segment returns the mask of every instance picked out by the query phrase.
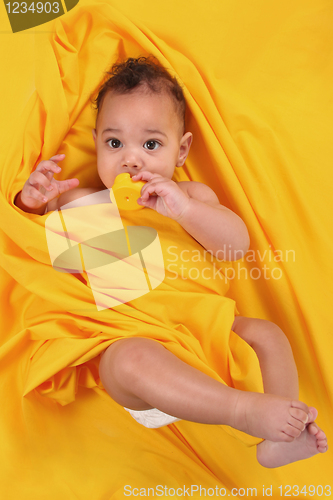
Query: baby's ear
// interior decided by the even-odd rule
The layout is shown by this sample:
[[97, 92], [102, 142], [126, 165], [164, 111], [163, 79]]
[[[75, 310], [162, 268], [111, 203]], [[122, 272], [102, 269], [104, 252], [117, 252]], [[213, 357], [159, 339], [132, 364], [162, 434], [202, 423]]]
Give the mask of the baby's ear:
[[193, 137], [192, 133], [190, 132], [186, 132], [183, 136], [180, 141], [180, 146], [178, 160], [176, 164], [179, 167], [183, 165], [188, 155], [191, 145]]
[[94, 140], [96, 146], [96, 129], [92, 129], [93, 140]]

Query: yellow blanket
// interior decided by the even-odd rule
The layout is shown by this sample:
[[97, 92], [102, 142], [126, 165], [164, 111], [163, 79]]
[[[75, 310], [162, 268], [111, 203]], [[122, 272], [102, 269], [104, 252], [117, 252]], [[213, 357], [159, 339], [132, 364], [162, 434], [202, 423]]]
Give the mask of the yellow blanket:
[[[193, 496], [249, 496], [256, 487], [257, 497], [301, 493], [327, 495], [332, 463], [330, 452], [277, 470], [265, 470], [257, 464], [252, 440], [221, 427], [182, 422], [156, 430], [144, 429], [105, 393], [98, 377], [99, 353], [114, 340], [133, 333], [133, 325], [140, 325], [135, 334], [156, 338], [187, 362], [225, 383], [260, 390], [257, 362], [251, 351], [230, 332], [235, 300], [240, 314], [273, 320], [285, 331], [292, 345], [300, 375], [300, 399], [319, 409], [318, 423], [330, 434], [332, 407], [332, 353], [330, 299], [333, 295], [331, 270], [332, 232], [330, 221], [332, 210], [331, 181], [332, 117], [331, 6], [324, 1], [268, 2], [264, 0], [204, 3], [103, 0], [99, 2], [81, 0], [73, 10], [53, 22], [18, 34], [10, 34], [8, 21], [3, 17], [1, 53], [8, 78], [1, 82], [2, 110], [1, 131], [1, 330], [0, 367], [2, 408], [0, 422], [1, 449], [0, 492], [4, 498], [120, 499], [135, 494]], [[183, 83], [188, 104], [188, 129], [194, 133], [194, 143], [184, 170], [176, 172], [175, 179], [203, 181], [214, 189], [221, 202], [243, 217], [251, 234], [251, 248], [244, 260], [223, 265], [231, 289], [220, 279], [204, 280], [203, 267], [214, 268], [222, 263], [193, 262], [190, 286], [179, 277], [172, 281], [172, 266], [163, 284], [148, 294], [114, 309], [96, 310], [91, 290], [76, 276], [56, 272], [51, 266], [45, 231], [46, 217], [23, 214], [12, 202], [35, 165], [59, 152], [66, 153], [61, 178], [78, 176], [81, 186], [98, 186], [92, 131], [95, 119], [89, 99], [114, 61], [119, 57], [146, 55], [153, 53]], [[180, 248], [194, 250], [200, 247], [171, 222], [172, 235], [164, 232], [162, 218], [146, 208], [137, 215], [141, 225], [156, 226], [164, 249], [178, 239]], [[182, 297], [184, 308], [172, 307]]]

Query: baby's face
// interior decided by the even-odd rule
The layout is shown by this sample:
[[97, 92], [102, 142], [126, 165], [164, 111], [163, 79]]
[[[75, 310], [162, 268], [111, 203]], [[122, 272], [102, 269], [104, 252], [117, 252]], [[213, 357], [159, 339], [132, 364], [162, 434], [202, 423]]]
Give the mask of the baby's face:
[[97, 125], [93, 132], [97, 156], [97, 167], [99, 175], [103, 183], [107, 188], [111, 188], [117, 175], [128, 172], [131, 176], [142, 171], [147, 171], [158, 174], [171, 179], [176, 166], [182, 166], [188, 154], [193, 135], [189, 132], [183, 135], [180, 131], [181, 125], [172, 100], [167, 94], [156, 94], [138, 89], [128, 94], [117, 95], [110, 92], [106, 94], [98, 116]]

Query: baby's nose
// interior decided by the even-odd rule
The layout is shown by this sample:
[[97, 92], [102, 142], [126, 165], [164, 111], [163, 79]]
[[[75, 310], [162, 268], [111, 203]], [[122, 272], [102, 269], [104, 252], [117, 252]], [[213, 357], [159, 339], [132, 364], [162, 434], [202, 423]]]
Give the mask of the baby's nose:
[[124, 158], [122, 162], [122, 166], [126, 168], [126, 167], [138, 169], [139, 170], [142, 166], [142, 162], [139, 155], [134, 153], [130, 154], [128, 154], [124, 156]]

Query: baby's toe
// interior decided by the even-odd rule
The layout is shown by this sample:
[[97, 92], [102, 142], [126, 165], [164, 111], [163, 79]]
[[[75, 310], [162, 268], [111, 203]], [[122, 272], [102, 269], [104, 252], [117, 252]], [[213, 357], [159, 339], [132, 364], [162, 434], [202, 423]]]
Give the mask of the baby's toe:
[[297, 406], [295, 406], [295, 402], [293, 402], [292, 402], [292, 405], [289, 410], [289, 414], [295, 419], [299, 421], [303, 424], [306, 424], [309, 420], [310, 417], [309, 412], [309, 408], [304, 403], [300, 402], [296, 402], [300, 404]]
[[307, 431], [308, 429], [309, 434], [313, 435], [317, 437], [318, 440], [319, 436], [325, 436], [326, 438], [325, 434], [318, 426], [314, 421], [307, 426]]
[[328, 449], [327, 440], [322, 440], [324, 441], [319, 441], [317, 444], [317, 448], [318, 452], [323, 453], [324, 453], [329, 450]]
[[308, 432], [312, 435], [316, 437], [317, 445], [317, 449], [320, 453], [324, 453], [328, 450], [327, 439], [326, 435], [323, 430], [319, 428], [317, 424], [313, 422], [309, 425], [308, 426]]
[[317, 409], [313, 407], [309, 407], [309, 416], [308, 423], [310, 423], [315, 421], [318, 415], [318, 411]]
[[283, 430], [284, 433], [293, 439], [299, 437], [302, 431], [303, 430], [299, 429], [293, 425], [289, 424], [287, 424]]
[[301, 410], [298, 410], [291, 408], [288, 420], [288, 425], [293, 427], [299, 431], [300, 432], [304, 431], [308, 421], [308, 415]]
[[289, 425], [290, 425], [294, 427], [301, 432], [305, 429], [307, 424], [303, 421], [292, 417], [291, 419], [290, 417], [289, 423], [288, 421]]

